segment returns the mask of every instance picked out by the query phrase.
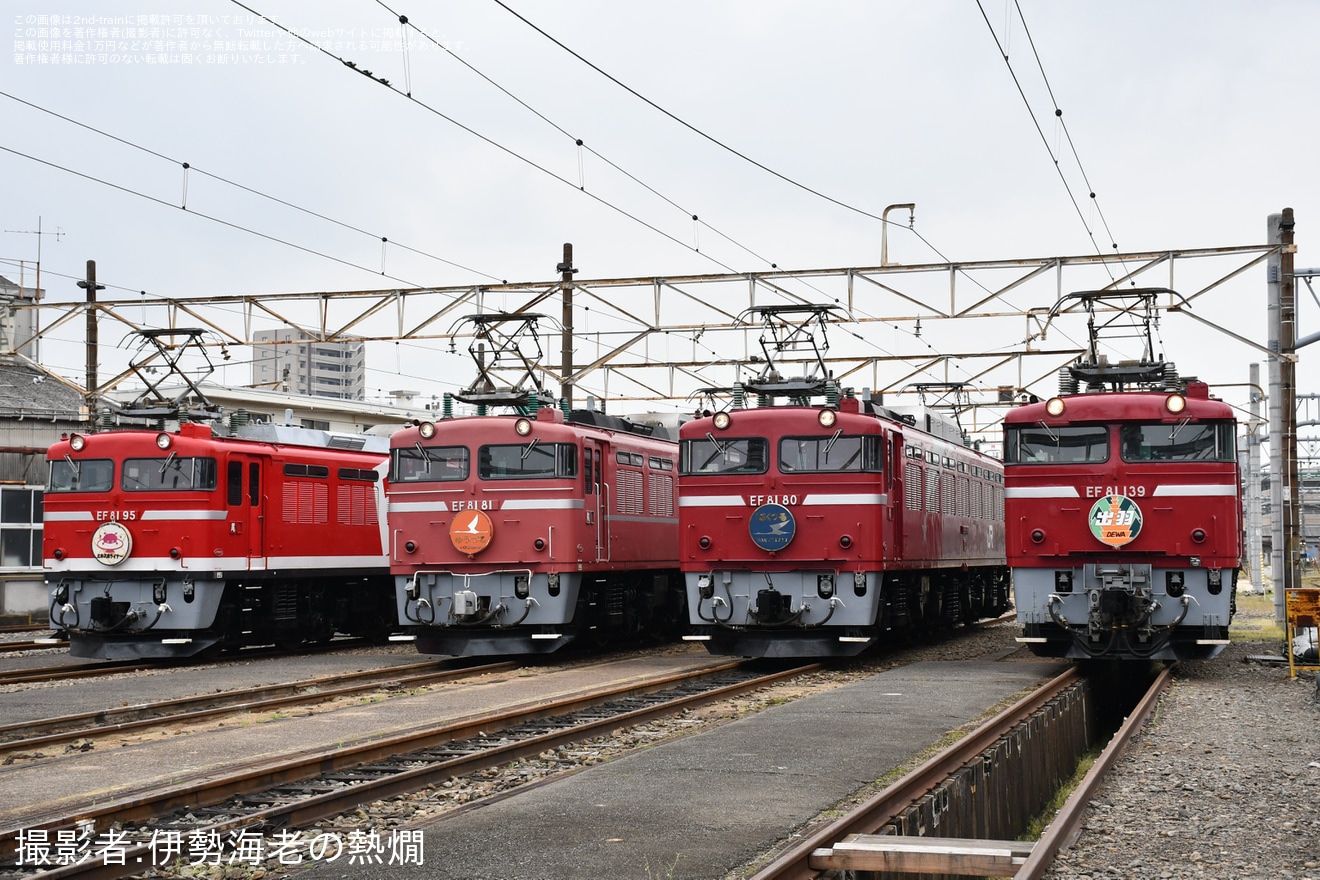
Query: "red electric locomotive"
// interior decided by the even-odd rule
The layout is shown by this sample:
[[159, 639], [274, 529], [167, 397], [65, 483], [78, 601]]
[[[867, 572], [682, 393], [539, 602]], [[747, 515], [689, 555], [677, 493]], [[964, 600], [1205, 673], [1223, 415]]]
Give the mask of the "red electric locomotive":
[[[964, 445], [958, 426], [931, 413], [903, 414], [841, 392], [828, 376], [818, 349], [813, 372], [799, 379], [782, 379], [773, 367], [775, 354], [824, 333], [828, 307], [785, 306], [756, 308], [770, 334], [761, 341], [767, 365], [758, 379], [734, 390], [734, 408], [686, 423], [680, 430], [680, 546], [693, 640], [702, 640], [713, 654], [785, 657], [853, 655], [889, 634], [953, 626], [1008, 610], [1008, 581], [1003, 552], [1002, 473], [999, 462]], [[759, 395], [760, 406], [743, 408], [744, 392]], [[810, 398], [826, 396], [826, 406], [810, 406]]]
[[254, 644], [290, 646], [330, 639], [336, 632], [383, 637], [394, 627], [393, 591], [387, 564], [383, 490], [388, 450], [386, 439], [269, 425], [247, 425], [235, 436], [217, 435], [209, 424], [183, 423], [177, 431], [123, 430], [69, 436], [50, 446], [44, 504], [44, 564], [52, 598], [50, 625], [68, 633], [72, 655], [108, 659], [181, 657]]
[[[478, 382], [453, 398], [478, 407], [478, 415], [455, 417], [447, 394], [444, 419], [423, 422], [393, 434], [389, 499], [391, 569], [396, 576], [397, 614], [422, 653], [465, 655], [549, 653], [577, 640], [594, 644], [665, 633], [681, 623], [683, 592], [677, 564], [676, 445], [666, 428], [585, 410], [568, 412], [539, 404], [545, 397], [529, 366], [540, 360], [534, 327], [539, 315], [480, 315], [467, 318], [475, 327]], [[494, 386], [494, 372], [511, 359], [522, 366], [534, 389]], [[514, 415], [484, 414], [489, 406], [512, 406]], [[535, 355], [519, 350], [525, 344], [537, 345]]]
[[[1172, 365], [1154, 357], [1151, 336], [1156, 295], [1174, 293], [1165, 289], [1078, 292], [1063, 299], [1057, 307], [1079, 303], [1091, 313], [1092, 340], [1088, 355], [1064, 370], [1060, 396], [1016, 407], [1005, 416], [1005, 461], [1007, 548], [1023, 641], [1038, 655], [1127, 660], [1212, 658], [1228, 643], [1242, 543], [1241, 487], [1233, 410], [1210, 396], [1205, 382], [1178, 378]], [[1139, 360], [1109, 363], [1098, 353], [1097, 306], [1142, 317], [1147, 347]]]

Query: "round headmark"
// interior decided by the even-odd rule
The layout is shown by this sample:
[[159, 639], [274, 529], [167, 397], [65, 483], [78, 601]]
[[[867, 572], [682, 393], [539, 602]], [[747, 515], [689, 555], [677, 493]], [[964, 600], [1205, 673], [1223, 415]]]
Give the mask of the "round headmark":
[[748, 528], [751, 540], [760, 548], [767, 551], [781, 550], [791, 542], [795, 534], [796, 523], [792, 512], [785, 506], [774, 503], [768, 503], [756, 508], [751, 515]]
[[489, 545], [493, 532], [493, 525], [486, 513], [478, 510], [457, 511], [450, 525], [449, 532], [451, 542], [459, 552], [471, 555], [481, 552]]
[[1089, 526], [1092, 533], [1100, 542], [1112, 547], [1120, 547], [1129, 543], [1137, 537], [1142, 527], [1142, 512], [1134, 500], [1124, 495], [1108, 495], [1096, 501], [1089, 512]]
[[124, 561], [130, 555], [132, 547], [132, 536], [126, 527], [118, 522], [107, 522], [95, 530], [91, 539], [93, 557], [99, 562], [108, 566], [114, 566]]

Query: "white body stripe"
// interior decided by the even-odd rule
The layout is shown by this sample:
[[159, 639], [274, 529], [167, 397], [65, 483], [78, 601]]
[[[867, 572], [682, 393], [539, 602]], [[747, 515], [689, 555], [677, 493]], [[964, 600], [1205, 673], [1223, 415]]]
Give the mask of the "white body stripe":
[[1175, 496], [1194, 497], [1233, 496], [1237, 495], [1237, 487], [1230, 484], [1222, 484], [1220, 485], [1161, 485], [1156, 487], [1153, 493], [1154, 496]]
[[441, 512], [447, 512], [449, 508], [447, 503], [443, 501], [417, 501], [407, 502], [391, 501], [388, 506], [389, 513]]
[[541, 510], [564, 509], [582, 509], [584, 505], [584, 500], [580, 498], [540, 499], [509, 499], [504, 501], [499, 509], [504, 511], [513, 510]]
[[1005, 498], [1080, 498], [1079, 494], [1073, 486], [1048, 486], [1046, 487], [1021, 487], [1005, 488], [1004, 493]]
[[853, 494], [816, 494], [805, 496], [801, 502], [802, 506], [827, 505], [883, 505], [888, 503], [888, 495], [881, 493], [857, 493]]
[[94, 518], [92, 513], [87, 511], [48, 511], [44, 513], [43, 518], [45, 522], [64, 522], [93, 521]]
[[221, 510], [147, 510], [142, 512], [139, 521], [187, 520], [191, 521], [218, 520], [223, 520], [227, 518], [227, 511]]
[[748, 505], [742, 496], [680, 496], [679, 501], [680, 507], [713, 507], [736, 506], [743, 507]]

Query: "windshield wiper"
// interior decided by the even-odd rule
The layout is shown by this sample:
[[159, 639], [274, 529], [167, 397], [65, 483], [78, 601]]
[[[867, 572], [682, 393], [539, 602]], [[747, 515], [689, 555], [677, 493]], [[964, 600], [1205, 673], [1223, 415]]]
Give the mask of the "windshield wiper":
[[839, 428], [829, 439], [826, 443], [823, 451], [827, 458], [832, 447], [841, 436], [843, 431]]
[[539, 443], [539, 438], [533, 438], [522, 452], [521, 455], [520, 460], [525, 461], [532, 451]]
[[424, 462], [424, 473], [430, 473], [432, 460], [426, 450], [419, 441], [415, 441], [415, 447], [419, 452]]
[[175, 451], [171, 451], [167, 457], [163, 462], [159, 470], [159, 474], [164, 474], [168, 467], [175, 458], [177, 453]]

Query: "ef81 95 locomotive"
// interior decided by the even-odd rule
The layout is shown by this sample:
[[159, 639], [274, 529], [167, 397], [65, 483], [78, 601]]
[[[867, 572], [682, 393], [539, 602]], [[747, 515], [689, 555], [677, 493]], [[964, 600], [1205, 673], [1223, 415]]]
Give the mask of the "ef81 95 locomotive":
[[1091, 355], [1065, 369], [1060, 396], [1015, 407], [1005, 417], [1005, 483], [1008, 555], [1023, 641], [1038, 655], [1080, 658], [1177, 660], [1212, 658], [1228, 643], [1242, 543], [1242, 509], [1234, 414], [1228, 404], [1211, 398], [1206, 383], [1178, 378], [1173, 367], [1149, 354], [1154, 296], [1173, 292], [1162, 289], [1073, 293], [1062, 302], [1079, 302], [1089, 310], [1113, 302], [1146, 318], [1148, 348], [1141, 359], [1110, 364], [1100, 357], [1093, 340]]
[[341, 435], [284, 426], [248, 425], [236, 436], [217, 435], [209, 424], [183, 423], [177, 431], [123, 430], [71, 435], [50, 446], [44, 504], [44, 564], [52, 598], [51, 625], [68, 633], [72, 655], [110, 659], [182, 657], [252, 644], [300, 645], [342, 633], [384, 637], [394, 626], [393, 597], [387, 562], [383, 485], [387, 461], [387, 438]]
[[[761, 340], [768, 366], [757, 380], [735, 389], [734, 408], [685, 423], [680, 430], [680, 545], [692, 634], [684, 637], [704, 641], [711, 653], [779, 657], [855, 655], [887, 635], [952, 627], [1008, 610], [1008, 581], [1003, 552], [1002, 476], [999, 462], [964, 445], [957, 426], [930, 413], [904, 416], [869, 401], [839, 394], [818, 356], [814, 374], [784, 381], [772, 370], [776, 353], [824, 329], [825, 306], [756, 308], [770, 334]], [[741, 407], [745, 393], [759, 396], [762, 406]], [[826, 406], [808, 404], [814, 396], [827, 396]]]
[[[540, 356], [517, 347], [535, 344], [535, 315], [471, 315], [481, 347], [479, 380], [456, 399], [480, 407], [478, 414], [422, 422], [392, 435], [389, 501], [391, 567], [397, 579], [397, 614], [422, 653], [469, 655], [549, 653], [575, 641], [598, 644], [667, 633], [681, 625], [683, 592], [677, 563], [676, 444], [666, 428], [587, 410], [569, 411], [541, 405], [543, 388], [495, 387], [492, 371], [511, 358], [521, 365], [536, 363]], [[486, 414], [491, 405], [517, 409], [513, 414]], [[529, 369], [522, 378], [535, 382]]]

